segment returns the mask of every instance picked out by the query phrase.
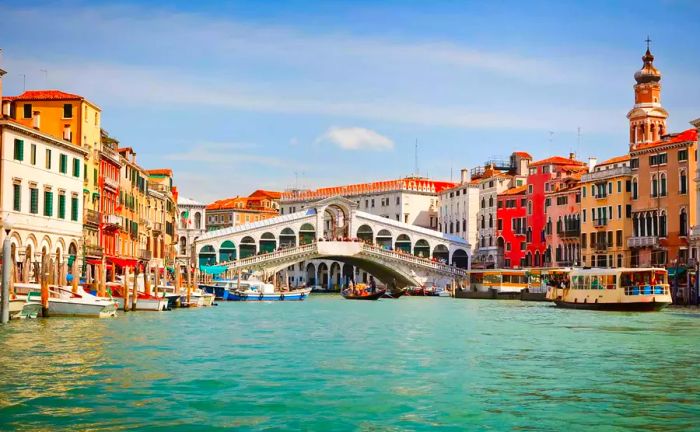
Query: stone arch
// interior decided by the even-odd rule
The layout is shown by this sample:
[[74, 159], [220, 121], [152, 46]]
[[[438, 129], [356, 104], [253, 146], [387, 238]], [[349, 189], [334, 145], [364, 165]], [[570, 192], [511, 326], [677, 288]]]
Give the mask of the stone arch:
[[391, 232], [385, 229], [381, 229], [376, 236], [376, 243], [381, 247], [387, 249], [391, 249], [392, 245], [393, 239]]
[[305, 279], [306, 279], [307, 286], [313, 286], [317, 284], [316, 279], [316, 267], [313, 263], [309, 262], [306, 266], [305, 271], [306, 275]]
[[353, 265], [345, 262], [342, 268], [342, 283], [344, 287], [346, 282], [352, 280], [354, 283], [354, 267]]
[[437, 244], [433, 249], [432, 256], [435, 260], [445, 262], [445, 263], [449, 262], [449, 251], [446, 245], [442, 244]]
[[259, 249], [261, 253], [270, 253], [275, 251], [277, 247], [277, 240], [273, 233], [269, 232], [266, 232], [261, 235], [259, 243]]
[[25, 257], [29, 257], [30, 261], [35, 262], [35, 256], [38, 252], [38, 243], [36, 237], [32, 234], [28, 234], [25, 244]]
[[65, 258], [64, 254], [65, 250], [65, 243], [63, 239], [64, 238], [59, 238], [54, 248], [55, 252], [54, 251], [57, 261], [58, 262], [62, 262]]
[[308, 223], [304, 223], [299, 230], [299, 245], [303, 245], [313, 243], [316, 238], [316, 230], [312, 224]]
[[219, 250], [219, 262], [223, 262], [235, 260], [237, 256], [236, 255], [237, 251], [234, 242], [230, 240], [226, 240], [220, 245]]
[[187, 227], [187, 211], [182, 211], [180, 214], [180, 222], [179, 224], [181, 229], [186, 229]]
[[456, 267], [465, 269], [469, 268], [469, 257], [467, 253], [464, 249], [459, 248], [454, 251], [452, 255], [452, 259], [451, 264]]
[[13, 257], [16, 263], [20, 261], [19, 254], [22, 249], [22, 243], [20, 235], [15, 231], [10, 234], [10, 238], [12, 249], [13, 247], [12, 254]]
[[324, 236], [329, 239], [349, 237], [348, 229], [350, 225], [351, 209], [339, 202], [334, 202], [327, 205], [323, 208], [323, 228]]
[[45, 235], [42, 239], [40, 246], [40, 251], [42, 255], [47, 255], [48, 257], [51, 253], [51, 241], [49, 237]]
[[214, 265], [216, 262], [216, 251], [212, 245], [206, 245], [199, 251], [199, 266]]
[[364, 242], [372, 244], [374, 243], [374, 236], [373, 229], [369, 225], [363, 224], [358, 228], [356, 236], [359, 239]]
[[186, 255], [187, 253], [187, 240], [185, 236], [181, 236], [179, 240], [180, 255]]
[[200, 212], [196, 212], [194, 216], [195, 224], [195, 229], [201, 229], [201, 221], [202, 217]]
[[254, 238], [250, 236], [246, 236], [239, 242], [239, 250], [240, 250], [239, 254], [241, 259], [258, 254], [257, 253], [257, 244]]
[[420, 239], [416, 241], [414, 248], [414, 255], [425, 258], [429, 258], [431, 254], [431, 249], [429, 244], [427, 240], [423, 239]]
[[412, 249], [412, 245], [411, 240], [409, 236], [405, 234], [401, 234], [397, 236], [394, 246], [396, 251], [397, 249], [410, 254]]
[[70, 257], [71, 255], [74, 259], [77, 257], [78, 251], [78, 247], [76, 242], [75, 241], [71, 241], [68, 248], [68, 253]]
[[342, 269], [340, 263], [335, 261], [331, 263], [329, 274], [330, 272], [329, 284], [329, 288], [334, 289], [334, 290], [340, 288], [342, 284]]
[[280, 233], [279, 238], [279, 244], [280, 248], [285, 248], [292, 247], [296, 246], [296, 234], [292, 229], [287, 227], [283, 229]]
[[328, 265], [324, 262], [318, 263], [318, 269], [317, 273], [318, 277], [317, 285], [320, 285], [322, 289], [328, 289], [329, 276], [329, 272]]

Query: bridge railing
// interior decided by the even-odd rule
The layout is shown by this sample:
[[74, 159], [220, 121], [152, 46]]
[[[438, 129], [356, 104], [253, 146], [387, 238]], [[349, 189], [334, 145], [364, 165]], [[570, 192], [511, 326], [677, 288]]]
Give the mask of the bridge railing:
[[265, 262], [273, 261], [281, 258], [310, 253], [317, 250], [317, 243], [311, 243], [304, 245], [289, 248], [279, 249], [273, 252], [257, 255], [235, 260], [220, 263], [220, 265], [226, 265], [229, 269], [246, 267]]
[[410, 262], [414, 264], [435, 269], [447, 273], [458, 275], [466, 275], [466, 270], [457, 267], [442, 263], [433, 261], [431, 259], [419, 257], [408, 253], [403, 253], [391, 250], [388, 250], [378, 246], [366, 243], [363, 243], [363, 249], [364, 251], [381, 255], [386, 257]]

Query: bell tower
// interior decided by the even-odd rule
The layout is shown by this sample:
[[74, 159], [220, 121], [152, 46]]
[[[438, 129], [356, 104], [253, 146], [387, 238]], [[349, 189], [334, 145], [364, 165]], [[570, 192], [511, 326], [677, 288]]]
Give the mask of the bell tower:
[[653, 64], [654, 58], [650, 50], [651, 39], [646, 38], [647, 49], [645, 54], [642, 58], [643, 66], [634, 76], [636, 82], [634, 86], [635, 104], [627, 115], [629, 121], [630, 139], [630, 151], [640, 144], [652, 142], [659, 140], [661, 136], [667, 133], [666, 127], [667, 111], [661, 106], [661, 73]]

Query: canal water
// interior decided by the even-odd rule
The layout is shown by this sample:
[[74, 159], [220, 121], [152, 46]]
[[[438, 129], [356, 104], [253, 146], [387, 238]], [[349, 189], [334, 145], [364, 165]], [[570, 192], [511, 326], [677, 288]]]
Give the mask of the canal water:
[[302, 430], [583, 430], [697, 430], [700, 420], [700, 313], [670, 310], [659, 313], [636, 314], [557, 310], [544, 303], [416, 298], [370, 302], [345, 301], [336, 296], [317, 295], [304, 302], [249, 304], [225, 303], [213, 308], [154, 313], [129, 313], [114, 319], [55, 319], [14, 322], [0, 330], [0, 430]]

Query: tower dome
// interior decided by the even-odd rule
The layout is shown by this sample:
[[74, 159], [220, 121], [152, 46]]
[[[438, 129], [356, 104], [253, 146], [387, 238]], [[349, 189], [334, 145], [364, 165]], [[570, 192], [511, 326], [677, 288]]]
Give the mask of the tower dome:
[[643, 65], [641, 69], [635, 73], [634, 78], [638, 84], [651, 83], [658, 83], [661, 78], [661, 74], [659, 70], [653, 65], [654, 57], [651, 53], [649, 48], [647, 48], [645, 55], [642, 57]]

